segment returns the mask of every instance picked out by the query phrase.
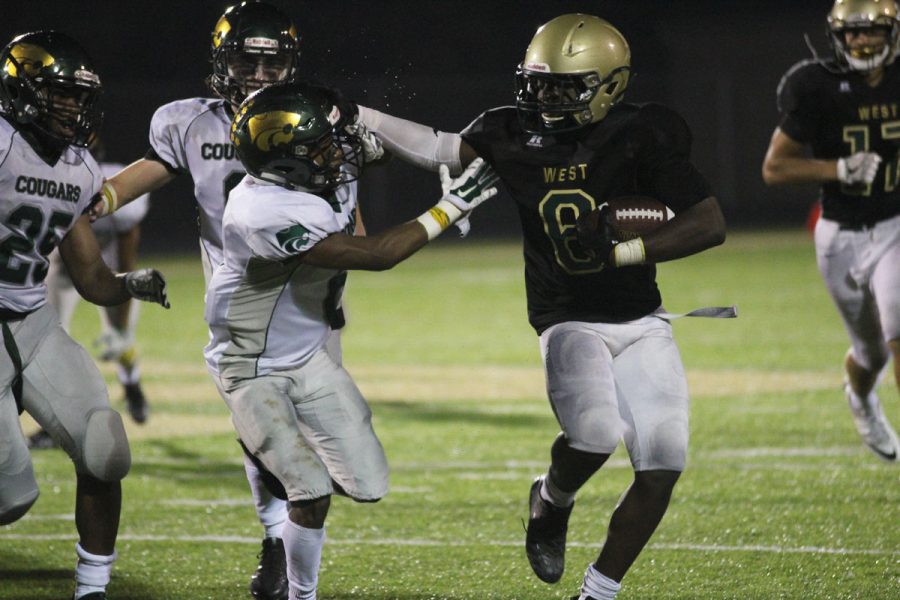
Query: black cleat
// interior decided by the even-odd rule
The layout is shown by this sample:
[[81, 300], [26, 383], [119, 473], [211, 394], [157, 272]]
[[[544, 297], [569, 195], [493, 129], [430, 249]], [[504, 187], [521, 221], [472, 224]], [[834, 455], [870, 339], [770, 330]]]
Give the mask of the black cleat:
[[28, 447], [31, 449], [47, 449], [58, 448], [59, 446], [46, 430], [41, 429], [28, 437]]
[[530, 511], [526, 535], [526, 553], [530, 564], [537, 577], [547, 583], [556, 583], [563, 575], [565, 563], [565, 546], [568, 520], [574, 504], [564, 508], [557, 507], [541, 498], [540, 493], [542, 478], [538, 477], [531, 487], [529, 503]]
[[289, 588], [287, 577], [286, 557], [282, 538], [265, 538], [262, 543], [262, 549], [258, 556], [259, 564], [251, 579], [250, 592], [253, 597], [259, 600], [288, 600]]
[[139, 424], [143, 424], [147, 420], [149, 409], [146, 399], [141, 388], [140, 383], [136, 383], [130, 384], [124, 384], [125, 397], [128, 412], [134, 421]]
[[[573, 597], [569, 600], [580, 600], [581, 598], [581, 594], [577, 594], [579, 595], [571, 596]], [[596, 600], [592, 597], [589, 597], [589, 596], [584, 599], [585, 600]]]
[[[79, 600], [107, 600], [108, 598], [105, 592], [95, 592], [81, 597]], [[74, 594], [72, 599], [74, 600]]]

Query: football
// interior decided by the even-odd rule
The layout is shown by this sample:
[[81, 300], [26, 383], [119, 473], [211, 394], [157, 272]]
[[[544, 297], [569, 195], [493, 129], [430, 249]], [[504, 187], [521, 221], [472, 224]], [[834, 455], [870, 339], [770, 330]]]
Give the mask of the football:
[[609, 209], [607, 219], [620, 241], [631, 239], [642, 235], [657, 228], [668, 221], [674, 214], [665, 204], [649, 196], [642, 196], [632, 195], [613, 198], [607, 202]]

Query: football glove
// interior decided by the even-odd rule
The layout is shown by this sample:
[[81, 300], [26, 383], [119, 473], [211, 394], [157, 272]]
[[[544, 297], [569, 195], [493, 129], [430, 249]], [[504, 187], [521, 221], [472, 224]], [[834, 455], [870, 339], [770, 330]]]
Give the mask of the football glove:
[[94, 341], [93, 345], [97, 350], [97, 356], [100, 361], [116, 361], [134, 345], [134, 334], [127, 329], [123, 331], [112, 327], [110, 330], [104, 333]]
[[346, 132], [358, 138], [361, 143], [364, 161], [365, 165], [381, 159], [384, 155], [384, 149], [380, 140], [377, 136], [369, 131], [364, 124], [357, 120], [344, 128]]
[[[442, 164], [439, 168], [439, 176], [441, 181], [442, 195], [443, 196], [449, 195], [453, 180], [450, 175], [449, 166]], [[468, 215], [465, 215], [453, 224], [459, 229], [459, 238], [465, 238], [471, 230], [471, 227]]]
[[878, 154], [869, 152], [859, 152], [850, 156], [838, 159], [837, 164], [837, 175], [840, 182], [849, 185], [870, 185], [874, 180], [882, 159]]
[[168, 309], [170, 305], [167, 299], [166, 282], [163, 276], [159, 271], [149, 268], [145, 268], [123, 274], [124, 276], [126, 289], [130, 296], [138, 300], [157, 303]]
[[591, 256], [599, 259], [606, 263], [614, 246], [619, 243], [611, 222], [611, 213], [609, 208], [606, 204], [578, 216], [576, 223], [576, 231], [577, 239], [582, 248]]
[[[441, 199], [449, 202], [463, 213], [463, 218], [483, 202], [497, 194], [496, 183], [499, 179], [491, 167], [480, 158], [476, 158], [463, 172], [460, 176], [449, 183], [449, 190]], [[440, 168], [447, 168], [443, 164]]]

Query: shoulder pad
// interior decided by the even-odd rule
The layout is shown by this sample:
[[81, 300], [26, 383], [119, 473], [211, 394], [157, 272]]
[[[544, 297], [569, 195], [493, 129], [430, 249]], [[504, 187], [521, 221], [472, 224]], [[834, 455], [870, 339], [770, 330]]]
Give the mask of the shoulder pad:
[[674, 110], [659, 103], [646, 103], [638, 106], [638, 110], [635, 116], [642, 129], [646, 130], [655, 144], [659, 146], [669, 147], [679, 153], [690, 154], [692, 142], [692, 135], [686, 121]]

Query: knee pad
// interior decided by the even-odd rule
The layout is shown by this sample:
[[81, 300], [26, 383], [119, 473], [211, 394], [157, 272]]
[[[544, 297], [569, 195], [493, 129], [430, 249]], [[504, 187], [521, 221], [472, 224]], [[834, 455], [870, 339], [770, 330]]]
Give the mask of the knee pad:
[[83, 451], [83, 464], [88, 474], [101, 481], [108, 482], [114, 482], [123, 479], [130, 469], [131, 463], [130, 449], [121, 416], [110, 408], [101, 408], [90, 413], [85, 432]]
[[29, 463], [26, 469], [20, 473], [12, 476], [4, 475], [0, 484], [0, 527], [13, 523], [25, 515], [38, 498], [39, 492], [31, 464]]

